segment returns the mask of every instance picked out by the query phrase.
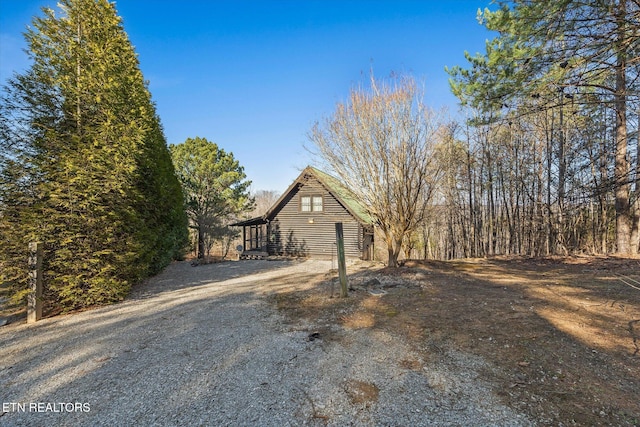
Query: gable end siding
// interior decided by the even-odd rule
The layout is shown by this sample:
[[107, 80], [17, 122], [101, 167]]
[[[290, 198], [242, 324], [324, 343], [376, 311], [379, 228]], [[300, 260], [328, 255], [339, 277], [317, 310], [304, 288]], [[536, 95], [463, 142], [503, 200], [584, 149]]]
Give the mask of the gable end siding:
[[[284, 201], [284, 205], [276, 215], [270, 220], [269, 229], [270, 253], [304, 256], [330, 257], [335, 255], [336, 251], [335, 238], [335, 222], [342, 222], [345, 242], [345, 256], [352, 258], [360, 258], [362, 254], [362, 230], [360, 225], [337, 200], [314, 178], [309, 178], [304, 184], [300, 184]], [[323, 212], [300, 212], [300, 196], [318, 196], [323, 196]]]

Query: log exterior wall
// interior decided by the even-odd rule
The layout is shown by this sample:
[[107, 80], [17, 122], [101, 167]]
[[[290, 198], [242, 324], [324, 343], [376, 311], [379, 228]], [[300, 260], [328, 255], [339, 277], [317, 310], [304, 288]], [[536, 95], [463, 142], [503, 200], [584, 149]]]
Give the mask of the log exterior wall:
[[[360, 224], [320, 182], [310, 177], [291, 191], [282, 202], [282, 207], [269, 222], [269, 253], [300, 256], [324, 257], [329, 258], [336, 255], [335, 222], [343, 222], [345, 255], [351, 258], [362, 258], [363, 229]], [[300, 201], [301, 196], [323, 196], [323, 212], [301, 212]]]

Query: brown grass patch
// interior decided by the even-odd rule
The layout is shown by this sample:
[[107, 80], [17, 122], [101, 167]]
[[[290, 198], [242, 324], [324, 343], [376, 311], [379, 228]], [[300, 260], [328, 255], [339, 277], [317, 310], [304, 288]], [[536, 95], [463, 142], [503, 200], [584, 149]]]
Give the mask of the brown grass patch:
[[379, 396], [379, 388], [374, 384], [362, 381], [350, 379], [345, 384], [345, 391], [353, 404], [369, 404], [377, 401]]
[[[445, 262], [407, 262], [403, 268], [362, 271], [352, 274], [350, 280], [377, 277], [384, 283], [400, 279], [420, 285], [392, 287], [381, 297], [373, 297], [363, 289], [351, 292], [349, 298], [329, 298], [331, 284], [326, 280], [311, 290], [290, 293], [277, 305], [295, 321], [301, 319], [342, 325], [351, 330], [364, 328], [379, 329], [406, 339], [423, 360], [442, 355], [448, 347], [478, 355], [499, 369], [481, 374], [484, 380], [494, 384], [494, 391], [507, 406], [528, 414], [543, 424], [560, 425], [640, 425], [640, 306], [640, 290], [628, 285], [640, 281], [640, 259], [580, 257], [537, 259], [503, 257]], [[418, 369], [419, 361], [402, 361], [407, 369]], [[357, 386], [351, 385], [353, 399], [358, 399]]]

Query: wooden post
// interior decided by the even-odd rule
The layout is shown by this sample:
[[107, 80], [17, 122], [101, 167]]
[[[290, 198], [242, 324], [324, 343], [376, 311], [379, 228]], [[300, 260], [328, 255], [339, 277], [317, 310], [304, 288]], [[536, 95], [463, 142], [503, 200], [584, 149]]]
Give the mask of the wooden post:
[[28, 296], [27, 319], [27, 323], [33, 323], [41, 319], [42, 315], [42, 293], [43, 289], [42, 274], [42, 267], [43, 247], [42, 242], [29, 242], [29, 280], [30, 292]]
[[246, 230], [246, 226], [244, 225], [242, 226], [243, 234], [243, 240], [244, 250], [247, 250], [247, 245]]
[[348, 297], [348, 287], [346, 271], [346, 267], [344, 247], [343, 226], [344, 225], [340, 222], [335, 223], [336, 234], [337, 252], [338, 264], [339, 276], [341, 287], [341, 297]]

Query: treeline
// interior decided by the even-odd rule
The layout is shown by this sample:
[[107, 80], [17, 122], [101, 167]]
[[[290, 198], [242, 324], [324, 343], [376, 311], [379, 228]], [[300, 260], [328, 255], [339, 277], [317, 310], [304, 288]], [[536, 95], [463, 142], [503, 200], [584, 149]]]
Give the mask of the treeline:
[[62, 0], [60, 17], [52, 9], [43, 9], [43, 16], [35, 18], [26, 36], [32, 66], [26, 71], [11, 78], [3, 89], [0, 113], [0, 284], [17, 302], [24, 298], [27, 287], [27, 243], [42, 240], [44, 247], [45, 297], [49, 303], [68, 309], [112, 302], [123, 298], [131, 285], [158, 271], [179, 255], [186, 243], [187, 227], [181, 187], [176, 177], [161, 125], [134, 51], [113, 5], [106, 0]]
[[486, 53], [467, 57], [470, 68], [455, 67], [449, 70], [453, 91], [460, 99], [468, 118], [465, 125], [453, 124], [447, 129], [442, 150], [446, 165], [441, 195], [429, 220], [407, 245], [415, 255], [448, 259], [503, 254], [542, 255], [580, 253], [634, 255], [640, 250], [640, 169], [638, 132], [640, 43], [640, 3], [631, 0], [601, 1], [542, 1], [499, 2], [499, 10], [482, 12], [478, 18], [487, 28], [498, 32], [498, 36], [487, 44]]

